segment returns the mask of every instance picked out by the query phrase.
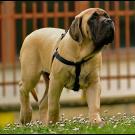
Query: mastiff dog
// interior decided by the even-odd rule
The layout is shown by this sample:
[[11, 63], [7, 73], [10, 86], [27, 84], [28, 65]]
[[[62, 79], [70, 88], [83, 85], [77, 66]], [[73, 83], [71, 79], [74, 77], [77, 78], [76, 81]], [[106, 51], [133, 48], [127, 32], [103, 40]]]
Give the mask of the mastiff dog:
[[35, 90], [35, 87], [39, 80], [41, 75], [42, 75], [45, 81], [46, 87], [44, 94], [42, 98], [39, 102], [39, 108], [40, 118], [43, 122], [47, 124], [51, 121], [53, 123], [59, 121], [59, 102], [61, 93], [64, 87], [76, 91], [80, 89], [84, 91], [89, 110], [88, 114], [89, 116], [89, 121], [92, 123], [102, 123], [100, 116], [100, 95], [101, 91], [100, 72], [102, 61], [101, 51], [102, 51], [104, 46], [109, 44], [113, 42], [114, 38], [114, 33], [115, 29], [113, 21], [105, 10], [98, 8], [89, 8], [76, 15], [72, 23], [67, 32], [65, 30], [57, 28], [43, 28], [36, 30], [27, 36], [24, 41], [20, 52], [21, 74], [21, 79], [19, 83], [20, 95], [20, 102], [21, 106], [20, 111], [20, 120], [22, 124], [30, 122], [32, 117], [32, 108], [30, 102], [29, 93], [31, 92], [37, 102], [38, 100]]

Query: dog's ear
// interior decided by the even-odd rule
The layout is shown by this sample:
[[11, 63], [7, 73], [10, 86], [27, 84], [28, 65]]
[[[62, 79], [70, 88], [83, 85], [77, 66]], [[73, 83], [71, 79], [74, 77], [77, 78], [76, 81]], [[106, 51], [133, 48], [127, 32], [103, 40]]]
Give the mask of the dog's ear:
[[81, 44], [83, 40], [83, 37], [81, 29], [82, 17], [78, 18], [75, 18], [72, 23], [69, 30], [69, 33], [73, 40], [74, 40], [80, 43]]

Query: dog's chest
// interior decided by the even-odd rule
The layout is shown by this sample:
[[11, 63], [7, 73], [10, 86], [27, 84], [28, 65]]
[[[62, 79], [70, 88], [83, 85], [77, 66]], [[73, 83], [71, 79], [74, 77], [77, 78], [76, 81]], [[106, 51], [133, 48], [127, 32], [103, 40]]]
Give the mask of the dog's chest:
[[[81, 89], [82, 89], [86, 88], [90, 85], [91, 81], [90, 77], [91, 79], [90, 70], [86, 70], [89, 69], [85, 66], [86, 67], [81, 66], [81, 68], [80, 75], [76, 77], [80, 78], [79, 79], [80, 90]], [[65, 87], [69, 89], [73, 89], [75, 82], [76, 76], [75, 72], [75, 68], [74, 66], [74, 70], [71, 71], [69, 77], [65, 86]]]

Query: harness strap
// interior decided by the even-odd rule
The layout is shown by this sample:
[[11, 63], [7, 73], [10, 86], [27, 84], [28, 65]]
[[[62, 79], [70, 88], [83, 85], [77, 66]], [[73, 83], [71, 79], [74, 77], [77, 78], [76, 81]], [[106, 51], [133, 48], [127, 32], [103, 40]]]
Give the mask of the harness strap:
[[78, 91], [80, 87], [79, 80], [79, 78], [81, 70], [81, 64], [89, 60], [90, 59], [79, 61], [81, 62], [77, 62], [75, 63], [71, 61], [69, 61], [60, 56], [58, 52], [57, 51], [58, 47], [56, 50], [56, 51], [53, 56], [53, 59], [56, 58], [63, 63], [67, 65], [75, 66], [75, 75], [76, 73], [75, 81], [73, 89], [74, 91]]
[[53, 60], [55, 56], [58, 60], [67, 65], [71, 65], [74, 66], [75, 64], [75, 63], [67, 60], [60, 56], [58, 52], [57, 51], [58, 48], [57, 48], [53, 56]]
[[76, 73], [75, 81], [73, 89], [74, 91], [78, 91], [80, 87], [79, 80], [79, 78], [81, 70], [81, 64], [76, 64], [75, 67], [75, 75]]

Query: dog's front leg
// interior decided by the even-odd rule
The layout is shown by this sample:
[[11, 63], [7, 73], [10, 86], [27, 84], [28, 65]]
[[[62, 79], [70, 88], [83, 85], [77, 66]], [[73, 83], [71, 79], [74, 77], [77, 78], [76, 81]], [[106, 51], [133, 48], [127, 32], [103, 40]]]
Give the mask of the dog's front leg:
[[97, 81], [92, 84], [91, 85], [86, 91], [86, 97], [88, 105], [89, 111], [89, 119], [91, 123], [98, 123], [98, 124], [102, 123], [102, 121], [100, 117], [100, 96], [101, 90], [100, 81], [98, 78], [98, 81]]
[[51, 121], [53, 123], [57, 122], [59, 119], [59, 101], [60, 97], [63, 87], [63, 82], [58, 81], [60, 80], [50, 79], [49, 87], [48, 96], [48, 123]]

